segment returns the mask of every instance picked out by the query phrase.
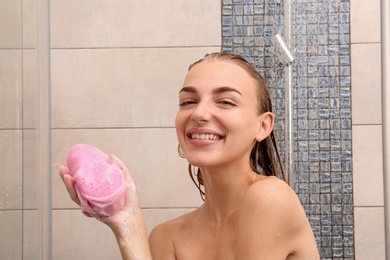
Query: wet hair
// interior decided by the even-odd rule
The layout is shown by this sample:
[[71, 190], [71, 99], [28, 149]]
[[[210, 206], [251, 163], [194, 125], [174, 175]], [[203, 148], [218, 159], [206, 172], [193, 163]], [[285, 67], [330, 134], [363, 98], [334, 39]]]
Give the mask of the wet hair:
[[[245, 59], [242, 56], [225, 52], [215, 52], [213, 53], [207, 54], [202, 58], [189, 66], [188, 71], [198, 64], [207, 61], [220, 61], [229, 62], [237, 65], [244, 69], [253, 80], [256, 86], [256, 93], [258, 101], [258, 105], [257, 112], [260, 114], [267, 112], [272, 112], [272, 103], [269, 89], [264, 79], [256, 69]], [[280, 155], [274, 131], [273, 129], [269, 136], [260, 142], [256, 142], [250, 154], [250, 163], [252, 170], [258, 174], [269, 176], [274, 176], [279, 177], [278, 166], [275, 161], [278, 162], [283, 180], [287, 181], [282, 161]], [[203, 200], [205, 195], [202, 174], [199, 168], [194, 172], [191, 163], [188, 168], [191, 178], [199, 190]]]

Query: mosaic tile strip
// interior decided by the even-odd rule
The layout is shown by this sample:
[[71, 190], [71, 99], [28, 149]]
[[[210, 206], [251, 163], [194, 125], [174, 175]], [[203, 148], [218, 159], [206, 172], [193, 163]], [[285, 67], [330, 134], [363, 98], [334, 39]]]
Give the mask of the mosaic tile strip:
[[[350, 85], [351, 79], [350, 60], [349, 1], [341, 0], [292, 0], [292, 28], [295, 59], [293, 63], [293, 93], [294, 115], [293, 133], [294, 159], [294, 173], [291, 182], [301, 201], [314, 231], [322, 259], [354, 259], [354, 235], [352, 179], [351, 100]], [[272, 36], [278, 33], [284, 35], [284, 0], [222, 0], [222, 50], [239, 54], [253, 63], [269, 84], [274, 104], [274, 111], [277, 117], [276, 132], [284, 159], [285, 136], [284, 107], [285, 102], [283, 65], [277, 59], [271, 41]]]
[[284, 72], [283, 65], [279, 63], [278, 59], [275, 57], [271, 37], [277, 32], [283, 35], [284, 25], [283, 5], [274, 3], [276, 1], [252, 0], [234, 1], [224, 0], [222, 8], [222, 32], [223, 50], [242, 55], [255, 66], [258, 71], [264, 76], [267, 83], [271, 86], [270, 90], [273, 98], [274, 108], [276, 115], [276, 135], [280, 144], [282, 157], [284, 157], [284, 128], [285, 121], [284, 104]]

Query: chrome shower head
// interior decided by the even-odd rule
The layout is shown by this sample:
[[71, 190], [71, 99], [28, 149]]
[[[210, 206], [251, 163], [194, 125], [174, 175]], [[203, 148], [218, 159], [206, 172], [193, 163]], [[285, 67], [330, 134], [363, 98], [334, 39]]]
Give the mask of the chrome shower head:
[[279, 60], [282, 64], [287, 66], [291, 64], [293, 62], [294, 58], [294, 57], [288, 47], [284, 40], [280, 34], [277, 34], [272, 37], [272, 42], [275, 48], [276, 55], [277, 55]]

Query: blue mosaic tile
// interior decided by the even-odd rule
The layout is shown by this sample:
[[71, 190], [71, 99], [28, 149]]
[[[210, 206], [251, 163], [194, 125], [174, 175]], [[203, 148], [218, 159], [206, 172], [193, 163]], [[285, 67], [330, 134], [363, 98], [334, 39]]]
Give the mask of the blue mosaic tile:
[[232, 14], [232, 7], [230, 6], [223, 6], [222, 9], [222, 15], [225, 16], [231, 16]]
[[[340, 65], [345, 65], [346, 67], [346, 65], [350, 66], [350, 58], [347, 54], [346, 56], [340, 56]], [[348, 43], [349, 41], [349, 36], [348, 38]]]
[[230, 40], [231, 42], [231, 37], [233, 36], [232, 34], [232, 30], [231, 32], [230, 28], [223, 27], [222, 30], [223, 41], [224, 40]]
[[[230, 16], [223, 16], [222, 19], [222, 26], [228, 26], [232, 24], [232, 17]], [[229, 28], [230, 30], [233, 28]]]
[[[319, 246], [321, 259], [354, 259], [353, 230], [352, 163], [351, 120], [351, 103], [350, 92], [351, 82], [350, 59], [350, 10], [349, 1], [339, 0], [292, 0], [292, 29], [295, 58], [293, 65], [293, 105], [295, 109], [293, 127], [294, 149], [297, 153], [294, 163], [295, 169], [292, 187], [298, 194], [311, 224]], [[283, 67], [275, 57], [271, 39], [274, 34], [284, 32], [284, 1], [268, 0], [224, 0], [222, 10], [222, 36], [223, 50], [241, 54], [255, 65], [264, 76], [271, 89], [277, 121], [274, 127], [281, 147], [285, 147], [284, 137], [284, 91], [283, 87], [284, 74]]]
[[350, 10], [350, 7], [349, 0], [345, 1], [340, 4], [340, 12], [344, 12], [349, 14]]
[[244, 25], [243, 20], [243, 16], [235, 16], [233, 19], [233, 26], [242, 25], [240, 26]]
[[242, 15], [244, 14], [243, 10], [243, 6], [241, 5], [234, 5], [232, 11], [233, 9], [233, 15]]
[[249, 15], [253, 15], [254, 11], [254, 9], [253, 5], [244, 5], [243, 9], [244, 15], [248, 16]]

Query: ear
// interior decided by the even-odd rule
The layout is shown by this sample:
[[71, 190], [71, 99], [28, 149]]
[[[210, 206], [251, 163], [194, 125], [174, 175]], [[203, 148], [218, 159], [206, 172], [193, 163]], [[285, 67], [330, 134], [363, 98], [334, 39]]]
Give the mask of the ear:
[[256, 139], [259, 143], [260, 142], [268, 137], [271, 133], [274, 128], [274, 123], [275, 117], [273, 113], [271, 112], [266, 112], [261, 115], [258, 117], [259, 123], [257, 132], [255, 140]]

